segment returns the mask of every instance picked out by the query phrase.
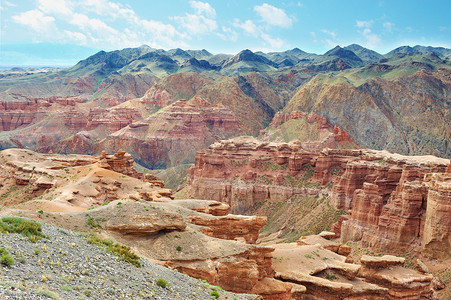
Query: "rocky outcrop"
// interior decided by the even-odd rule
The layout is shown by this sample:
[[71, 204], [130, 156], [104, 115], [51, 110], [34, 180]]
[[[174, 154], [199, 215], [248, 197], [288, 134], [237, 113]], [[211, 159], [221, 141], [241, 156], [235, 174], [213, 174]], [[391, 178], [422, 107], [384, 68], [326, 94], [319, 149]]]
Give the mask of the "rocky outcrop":
[[320, 236], [315, 236], [307, 236], [295, 243], [271, 245], [275, 248], [273, 262], [276, 273], [275, 277], [283, 281], [305, 286], [305, 293], [293, 299], [308, 299], [312, 298], [329, 299], [408, 299], [420, 296], [426, 299], [432, 299], [433, 292], [432, 283], [433, 276], [401, 267], [405, 259], [387, 255], [379, 257], [362, 256], [360, 264], [348, 263], [347, 254], [337, 253], [334, 248], [337, 244]]
[[388, 289], [388, 299], [432, 299], [433, 294], [432, 283], [433, 278], [432, 274], [423, 274], [414, 270], [403, 268], [404, 259], [386, 255], [382, 257], [372, 257], [364, 255], [361, 259], [362, 268], [360, 268], [358, 276], [363, 277], [368, 282], [373, 283]]
[[144, 176], [137, 172], [133, 165], [134, 164], [134, 160], [132, 156], [124, 151], [119, 151], [112, 155], [108, 155], [103, 150], [99, 158], [99, 165], [101, 168], [113, 170], [113, 171], [137, 178], [141, 178]]
[[[430, 217], [425, 212], [430, 203], [434, 208], [434, 200], [428, 197], [429, 188], [424, 181], [432, 173], [445, 171], [450, 161], [433, 157], [411, 157], [389, 154], [385, 152], [378, 153], [373, 151], [372, 155], [367, 155], [363, 158], [348, 163], [344, 174], [333, 187], [332, 204], [339, 208], [350, 209], [348, 220], [344, 220], [341, 226], [341, 241], [362, 240], [364, 246], [368, 246], [377, 251], [399, 253], [423, 249], [423, 235], [425, 231], [429, 232], [431, 224]], [[442, 218], [447, 212], [441, 209], [433, 211], [438, 218]], [[449, 235], [449, 228], [441, 227], [440, 234]], [[449, 243], [444, 238], [443, 243]], [[449, 198], [444, 202], [449, 202]]]
[[[334, 227], [334, 232], [341, 236], [342, 241], [362, 241], [365, 246], [381, 252], [402, 253], [424, 249], [424, 254], [435, 257], [447, 257], [450, 231], [447, 215], [449, 215], [449, 173], [444, 173], [449, 164], [449, 160], [430, 156], [413, 157], [394, 154], [384, 151], [352, 149], [326, 149], [318, 153], [309, 152], [296, 142], [284, 143], [264, 142], [248, 137], [242, 137], [216, 143], [196, 154], [195, 166], [189, 170], [188, 190], [195, 198], [219, 200], [230, 205], [232, 212], [245, 213], [255, 206], [265, 201], [287, 202], [294, 195], [317, 195], [323, 193], [331, 193], [330, 202], [336, 209], [349, 211], [349, 215], [339, 218], [339, 222]], [[333, 184], [332, 190], [326, 190]]]
[[136, 157], [138, 162], [149, 168], [162, 168], [192, 161], [196, 151], [219, 139], [233, 136], [242, 132], [240, 124], [233, 113], [228, 109], [219, 105], [212, 105], [198, 97], [189, 101], [180, 100], [161, 110], [156, 114], [139, 122], [133, 123], [109, 136], [102, 145], [108, 150], [119, 149], [132, 149], [131, 154]]
[[75, 230], [89, 232], [99, 230], [104, 238], [109, 238], [131, 247], [141, 256], [226, 289], [242, 293], [255, 293], [263, 295], [267, 299], [290, 299], [292, 286], [275, 279], [271, 259], [274, 248], [255, 245], [260, 230], [266, 223], [266, 217], [228, 215], [229, 207], [225, 204], [213, 201], [188, 199], [182, 200], [173, 200], [172, 190], [164, 189], [161, 182], [154, 175], [146, 176], [133, 170], [133, 157], [122, 151], [110, 156], [103, 152], [100, 157], [76, 155], [69, 156], [49, 154], [45, 155], [21, 149], [9, 149], [0, 152], [0, 176], [1, 180], [0, 191], [2, 198], [2, 213], [11, 214], [19, 213], [26, 217], [41, 219]]
[[441, 259], [445, 259], [451, 257], [451, 221], [449, 216], [451, 215], [451, 164], [447, 169], [447, 173], [426, 174], [423, 184], [427, 191], [427, 205], [425, 215], [425, 220], [422, 238], [422, 252], [429, 256], [435, 257]]
[[203, 218], [193, 217], [190, 219], [190, 223], [206, 227], [206, 229], [200, 229], [201, 232], [209, 236], [216, 237], [224, 239], [233, 240], [243, 239], [247, 243], [254, 244], [257, 240], [261, 229], [266, 223], [266, 217], [245, 217], [230, 215], [232, 216], [226, 216], [219, 218]]

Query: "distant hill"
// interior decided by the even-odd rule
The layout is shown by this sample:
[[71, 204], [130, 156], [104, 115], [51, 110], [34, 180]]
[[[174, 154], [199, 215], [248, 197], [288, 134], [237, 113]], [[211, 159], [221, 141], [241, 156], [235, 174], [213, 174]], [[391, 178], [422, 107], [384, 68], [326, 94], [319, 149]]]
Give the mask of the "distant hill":
[[422, 54], [426, 54], [433, 53], [438, 56], [442, 58], [445, 58], [451, 54], [451, 49], [450, 49], [442, 47], [422, 46], [418, 45], [413, 47], [407, 46], [402, 46], [395, 49], [391, 51], [384, 55], [386, 57], [390, 57], [394, 55], [399, 53], [404, 54], [415, 54], [413, 53]]
[[351, 44], [351, 45], [344, 47], [344, 49], [349, 50], [356, 54], [363, 62], [368, 63], [373, 63], [377, 62], [384, 57], [384, 56], [374, 51], [361, 46], [357, 44]]
[[[207, 147], [214, 141], [242, 134], [258, 135], [268, 126], [279, 111], [313, 113], [325, 118], [330, 125], [343, 129], [358, 146], [389, 150], [406, 154], [433, 154], [451, 158], [449, 143], [449, 112], [450, 92], [451, 49], [424, 46], [400, 47], [383, 56], [376, 52], [356, 44], [344, 47], [337, 46], [321, 55], [306, 52], [298, 48], [279, 52], [262, 53], [246, 49], [236, 54], [212, 54], [206, 50], [156, 49], [146, 45], [107, 52], [100, 51], [65, 69], [16, 69], [0, 71], [0, 149], [13, 148], [27, 148], [41, 152], [74, 153], [97, 153], [105, 149], [114, 151], [122, 147], [135, 156], [136, 161], [149, 168], [173, 167], [181, 163], [193, 163], [196, 150]], [[410, 109], [413, 100], [416, 104], [416, 111]], [[376, 105], [376, 112], [368, 115]], [[295, 131], [289, 138], [297, 137]], [[374, 123], [366, 123], [370, 118]], [[311, 132], [310, 137], [318, 136]]]

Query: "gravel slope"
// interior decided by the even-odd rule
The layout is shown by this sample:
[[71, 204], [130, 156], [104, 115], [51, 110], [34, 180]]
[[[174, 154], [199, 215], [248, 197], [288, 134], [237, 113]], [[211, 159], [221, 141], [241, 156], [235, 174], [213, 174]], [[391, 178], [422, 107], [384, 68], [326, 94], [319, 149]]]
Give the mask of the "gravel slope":
[[[49, 237], [39, 240], [35, 243], [30, 242], [27, 237], [14, 233], [0, 233], [0, 248], [4, 248], [11, 254], [16, 263], [9, 267], [0, 265], [0, 299], [117, 299], [215, 299], [210, 295], [213, 286], [183, 274], [142, 259], [140, 268], [123, 261], [108, 252], [104, 247], [90, 244], [85, 236], [80, 233], [60, 228], [47, 224], [42, 224], [42, 232]], [[255, 296], [235, 294], [219, 290], [220, 299], [255, 299]], [[167, 280], [168, 286], [164, 288], [158, 285], [156, 281], [161, 278]]]

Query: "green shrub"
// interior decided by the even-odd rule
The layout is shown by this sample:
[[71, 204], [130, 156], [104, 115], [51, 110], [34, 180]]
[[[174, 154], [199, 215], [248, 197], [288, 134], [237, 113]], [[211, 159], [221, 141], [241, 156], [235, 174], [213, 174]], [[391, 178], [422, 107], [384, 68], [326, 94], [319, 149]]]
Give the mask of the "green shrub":
[[337, 279], [337, 276], [335, 274], [331, 273], [326, 273], [325, 277], [327, 277], [325, 278], [329, 280], [333, 280]]
[[136, 266], [136, 267], [140, 267], [141, 265], [139, 256], [132, 252], [130, 248], [126, 246], [118, 244], [115, 244], [112, 240], [108, 239], [103, 240], [103, 239], [98, 238], [96, 235], [92, 234], [88, 236], [88, 243], [103, 246], [107, 248], [109, 252], [123, 260], [132, 264]]
[[9, 267], [14, 264], [14, 260], [13, 258], [5, 248], [0, 248], [0, 264], [5, 265], [3, 266]]
[[182, 252], [182, 247], [181, 246], [177, 246], [176, 249], [176, 250], [180, 252], [181, 250]]
[[24, 236], [28, 237], [31, 242], [35, 242], [43, 237], [48, 238], [42, 232], [41, 224], [36, 222], [17, 217], [3, 217], [0, 221], [0, 233], [4, 232], [13, 233], [19, 233]]
[[209, 294], [216, 299], [218, 299], [220, 296], [218, 292], [217, 291], [213, 291]]
[[164, 279], [160, 278], [156, 280], [158, 286], [165, 288], [168, 284], [168, 281]]

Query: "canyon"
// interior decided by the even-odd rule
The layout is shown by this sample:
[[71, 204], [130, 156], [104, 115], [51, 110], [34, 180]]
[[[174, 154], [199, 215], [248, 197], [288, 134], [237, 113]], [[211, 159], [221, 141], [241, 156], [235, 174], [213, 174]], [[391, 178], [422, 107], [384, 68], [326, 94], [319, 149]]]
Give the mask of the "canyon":
[[362, 256], [359, 263], [352, 263], [349, 257], [352, 248], [330, 240], [336, 233], [329, 232], [303, 237], [295, 243], [281, 244], [258, 244], [259, 232], [266, 222], [266, 217], [229, 214], [229, 205], [215, 200], [175, 199], [171, 190], [164, 188], [164, 183], [156, 177], [138, 172], [134, 169], [132, 156], [124, 152], [118, 152], [112, 155], [102, 152], [100, 156], [43, 154], [17, 149], [8, 149], [1, 152], [0, 175], [2, 179], [2, 214], [19, 214], [24, 217], [45, 221], [67, 229], [93, 233], [128, 246], [141, 257], [219, 286], [228, 291], [258, 295], [264, 299], [308, 299], [312, 297], [323, 297], [330, 299], [349, 297], [356, 299], [389, 297], [393, 299], [403, 299], [413, 293], [431, 298], [434, 293], [434, 277], [426, 273], [401, 267], [405, 259], [391, 256], [376, 257]]
[[[326, 148], [318, 152], [309, 151], [299, 142], [282, 143], [261, 141], [251, 137], [242, 137], [214, 143], [207, 149], [197, 152], [195, 166], [189, 170], [186, 194], [198, 199], [210, 199], [227, 203], [234, 213], [248, 214], [266, 203], [292, 203], [283, 209], [292, 211], [298, 202], [294, 200], [300, 195], [311, 195], [317, 198], [322, 197], [336, 209], [347, 213], [339, 218], [340, 222], [334, 225], [335, 235], [340, 237], [342, 242], [353, 241], [361, 241], [363, 246], [368, 247], [378, 252], [399, 254], [414, 251], [433, 258], [449, 259], [451, 240], [449, 217], [451, 205], [449, 160], [432, 156], [404, 156], [383, 151], [363, 149], [332, 149]], [[292, 228], [283, 229], [302, 231], [303, 227], [298, 227], [291, 223]]]
[[[236, 293], [248, 293], [242, 299], [433, 299], [449, 295], [451, 263], [451, 184], [450, 112], [451, 68], [448, 49], [430, 47], [398, 48], [384, 56], [356, 44], [342, 48], [338, 46], [320, 56], [297, 49], [268, 53], [244, 50], [235, 55], [212, 54], [205, 50], [155, 49], [145, 46], [108, 52], [100, 51], [70, 68], [42, 72], [0, 71], [0, 214], [18, 215], [112, 241], [127, 246], [140, 257]], [[155, 174], [166, 174], [163, 181]]]

